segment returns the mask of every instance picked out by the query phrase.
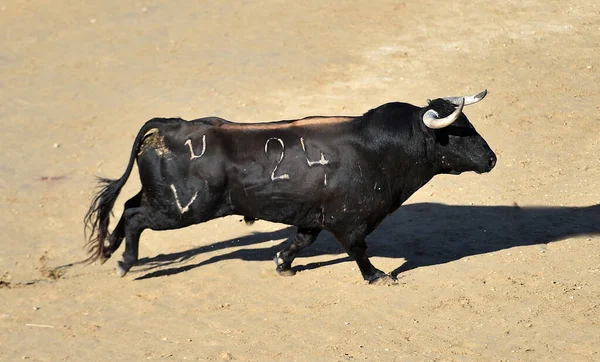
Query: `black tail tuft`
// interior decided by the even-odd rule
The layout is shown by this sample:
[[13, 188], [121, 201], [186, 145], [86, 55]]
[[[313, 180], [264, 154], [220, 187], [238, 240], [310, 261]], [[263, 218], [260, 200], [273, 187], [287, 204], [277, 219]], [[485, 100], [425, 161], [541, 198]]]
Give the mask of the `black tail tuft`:
[[89, 255], [85, 262], [90, 263], [95, 261], [104, 257], [105, 243], [109, 234], [108, 230], [111, 211], [114, 205], [118, 195], [124, 183], [122, 179], [117, 180], [113, 180], [99, 177], [98, 179], [101, 189], [99, 193], [93, 199], [89, 209], [84, 218], [86, 242], [85, 246]]

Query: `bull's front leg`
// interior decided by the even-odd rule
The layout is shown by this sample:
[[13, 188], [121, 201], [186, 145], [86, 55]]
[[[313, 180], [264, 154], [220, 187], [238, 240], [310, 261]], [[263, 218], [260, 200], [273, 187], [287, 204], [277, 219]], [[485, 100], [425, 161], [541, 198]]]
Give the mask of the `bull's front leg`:
[[316, 239], [321, 230], [321, 229], [298, 228], [297, 234], [291, 239], [291, 244], [285, 249], [277, 253], [276, 257], [274, 259], [276, 266], [276, 270], [279, 275], [286, 276], [293, 276], [296, 272], [292, 269], [291, 265], [296, 256], [299, 251], [313, 243]]
[[356, 262], [363, 277], [369, 284], [382, 283], [386, 283], [388, 284], [393, 283], [397, 280], [392, 276], [387, 274], [373, 266], [367, 255], [367, 246], [363, 235], [358, 235], [351, 233], [346, 234], [338, 237], [338, 239], [350, 257]]

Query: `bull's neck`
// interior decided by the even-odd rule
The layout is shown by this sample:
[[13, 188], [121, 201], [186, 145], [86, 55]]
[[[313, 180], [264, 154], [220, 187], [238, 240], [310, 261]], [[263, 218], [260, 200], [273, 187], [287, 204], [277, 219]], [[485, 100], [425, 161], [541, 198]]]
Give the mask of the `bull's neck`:
[[426, 142], [426, 136], [421, 132], [416, 130], [405, 139], [401, 139], [400, 142], [394, 142], [387, 147], [386, 154], [392, 156], [388, 158], [389, 166], [389, 177], [392, 190], [393, 200], [392, 211], [398, 207], [420, 188], [432, 179], [435, 175], [440, 173], [441, 171], [436, 163], [431, 161], [433, 156], [430, 151]]

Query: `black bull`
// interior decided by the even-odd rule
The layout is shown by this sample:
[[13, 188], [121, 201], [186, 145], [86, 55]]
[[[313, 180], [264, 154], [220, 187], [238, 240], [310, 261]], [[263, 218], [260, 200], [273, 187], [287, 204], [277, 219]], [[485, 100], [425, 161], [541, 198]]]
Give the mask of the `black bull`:
[[[311, 117], [298, 120], [264, 123], [240, 124], [213, 117], [187, 121], [178, 118], [149, 120], [138, 132], [124, 176], [117, 180], [100, 179], [104, 186], [93, 200], [85, 219], [86, 230], [90, 233], [87, 243], [91, 260], [107, 260], [126, 239], [123, 260], [118, 262], [118, 271], [123, 276], [137, 262], [139, 239], [143, 229], [163, 230], [179, 228], [232, 214], [242, 215], [247, 220], [260, 219], [298, 226], [297, 234], [291, 238], [289, 246], [277, 254], [275, 260], [279, 274], [293, 275], [291, 264], [299, 251], [314, 242], [321, 230], [331, 231], [358, 266], [365, 280], [372, 282], [387, 275], [373, 266], [367, 256], [365, 238], [378, 224], [435, 175], [443, 173], [458, 174], [465, 171], [488, 172], [495, 166], [496, 156], [462, 112], [463, 106], [477, 102], [487, 95], [485, 91], [475, 96], [442, 98], [431, 101], [423, 108], [404, 103], [388, 103], [357, 117]], [[132, 171], [134, 160], [137, 160], [142, 188], [140, 192], [126, 202], [124, 213], [112, 233], [108, 232], [110, 214], [119, 193]]]

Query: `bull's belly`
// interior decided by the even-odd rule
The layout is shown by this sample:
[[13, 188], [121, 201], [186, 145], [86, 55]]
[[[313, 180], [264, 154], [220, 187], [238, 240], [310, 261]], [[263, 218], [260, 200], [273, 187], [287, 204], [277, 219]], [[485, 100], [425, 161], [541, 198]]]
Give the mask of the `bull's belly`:
[[323, 222], [322, 212], [313, 208], [302, 208], [280, 207], [278, 208], [274, 208], [266, 209], [252, 216], [254, 218], [263, 220], [306, 228], [321, 228], [325, 226]]
[[288, 182], [283, 181], [278, 184], [271, 182], [267, 183], [243, 184], [239, 183], [229, 184], [226, 192], [230, 200], [230, 205], [232, 213], [263, 220], [303, 227], [320, 227], [322, 222], [323, 199], [324, 195], [292, 185]]
[[303, 190], [299, 192], [290, 192], [286, 189], [265, 189], [254, 190], [249, 187], [244, 190], [234, 189], [229, 190], [231, 197], [231, 212], [242, 216], [306, 228], [318, 228], [334, 230], [340, 227], [349, 228], [360, 225], [367, 225], [377, 222], [387, 214], [388, 205], [386, 201], [381, 198], [377, 199], [343, 196], [341, 191], [329, 190], [333, 193], [320, 193]]

